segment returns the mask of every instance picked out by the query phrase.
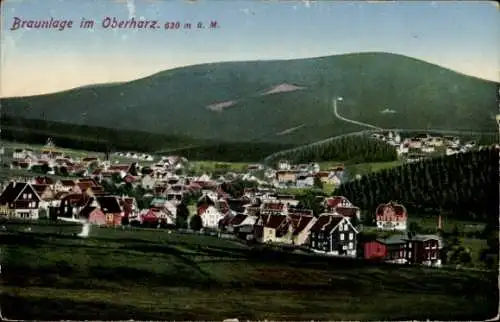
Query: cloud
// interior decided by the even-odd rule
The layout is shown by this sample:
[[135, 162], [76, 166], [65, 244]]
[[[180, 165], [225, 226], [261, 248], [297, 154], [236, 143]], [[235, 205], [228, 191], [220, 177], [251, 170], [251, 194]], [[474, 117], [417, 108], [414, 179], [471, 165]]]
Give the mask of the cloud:
[[311, 6], [311, 1], [309, 0], [303, 0], [304, 5], [307, 9], [308, 8]]
[[243, 8], [245, 9], [240, 9], [240, 12], [242, 12], [247, 15], [251, 12], [250, 11], [248, 8]]

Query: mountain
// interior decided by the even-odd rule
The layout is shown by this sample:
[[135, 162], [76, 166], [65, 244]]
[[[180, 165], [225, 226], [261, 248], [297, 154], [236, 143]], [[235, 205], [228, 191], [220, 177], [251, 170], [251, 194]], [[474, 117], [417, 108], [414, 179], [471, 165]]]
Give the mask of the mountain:
[[367, 129], [362, 125], [351, 123], [334, 115], [332, 107], [332, 98], [340, 95], [343, 99], [337, 107], [341, 117], [387, 128], [495, 131], [496, 97], [497, 83], [466, 76], [444, 68], [405, 56], [386, 53], [358, 53], [306, 59], [271, 61], [229, 62], [197, 65], [169, 70], [129, 82], [82, 87], [62, 92], [36, 96], [0, 99], [4, 116], [15, 118], [34, 119], [126, 130], [142, 131], [200, 139], [233, 142], [267, 142], [285, 144], [301, 144], [332, 136]]

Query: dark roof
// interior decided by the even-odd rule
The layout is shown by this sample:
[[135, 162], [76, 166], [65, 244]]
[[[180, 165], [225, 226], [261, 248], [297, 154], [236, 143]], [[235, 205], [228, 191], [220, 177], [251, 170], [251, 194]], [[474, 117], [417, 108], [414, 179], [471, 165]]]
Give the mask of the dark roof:
[[119, 213], [122, 211], [119, 202], [117, 198], [113, 196], [99, 196], [95, 198], [97, 199], [96, 200], [100, 206], [101, 210], [105, 213]]
[[26, 187], [28, 184], [24, 182], [20, 182], [14, 183], [15, 182], [10, 182], [6, 188], [4, 190], [0, 196], [0, 204], [5, 204], [14, 202], [16, 199], [22, 192]]
[[383, 239], [377, 239], [377, 241], [383, 244], [388, 245], [393, 245], [404, 244], [406, 243], [405, 238], [407, 238], [407, 236], [399, 234], [395, 235], [393, 235]]
[[230, 219], [229, 223], [231, 226], [236, 226], [241, 224], [248, 216], [243, 214], [238, 214], [231, 218], [231, 221]]
[[310, 215], [301, 215], [293, 214], [288, 216], [292, 219], [292, 223], [294, 230], [293, 234], [296, 235], [303, 231], [307, 226], [314, 218], [314, 216]]
[[261, 215], [260, 217], [262, 225], [263, 226], [265, 227], [277, 229], [278, 228], [288, 219], [287, 216], [279, 215]]
[[333, 228], [344, 219], [344, 217], [327, 214], [323, 214], [318, 217], [318, 219], [311, 229], [312, 232], [328, 232], [332, 231]]
[[244, 212], [245, 208], [244, 205], [246, 205], [250, 203], [251, 202], [247, 199], [231, 199], [233, 198], [227, 199], [227, 201], [228, 204], [230, 209], [236, 212]]
[[89, 217], [92, 211], [93, 211], [98, 208], [90, 206], [85, 206], [87, 207], [82, 208], [79, 214], [79, 216], [85, 218], [85, 219], [89, 219]]

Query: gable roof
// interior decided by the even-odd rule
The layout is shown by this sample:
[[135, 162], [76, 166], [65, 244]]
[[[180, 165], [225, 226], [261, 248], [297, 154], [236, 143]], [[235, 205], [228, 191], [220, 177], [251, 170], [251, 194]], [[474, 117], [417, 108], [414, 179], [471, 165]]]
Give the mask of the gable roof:
[[402, 205], [392, 201], [389, 202], [385, 204], [380, 204], [376, 209], [376, 215], [381, 215], [384, 211], [386, 208], [390, 207], [395, 212], [396, 216], [405, 216], [407, 213], [406, 208]]
[[281, 226], [286, 222], [288, 221], [288, 217], [287, 216], [271, 214], [272, 215], [261, 215], [259, 220], [262, 226], [269, 228], [277, 229]]
[[330, 233], [344, 220], [352, 229], [355, 233], [359, 233], [357, 229], [353, 226], [348, 217], [344, 217], [340, 215], [337, 215], [328, 213], [324, 213], [319, 216], [317, 221], [311, 229], [311, 232], [326, 232]]
[[325, 199], [326, 206], [330, 208], [334, 208], [337, 207], [344, 201], [351, 203], [346, 197], [342, 196], [333, 196], [333, 197]]
[[297, 235], [303, 231], [315, 218], [314, 216], [310, 215], [305, 215], [291, 214], [289, 216], [292, 222], [293, 232], [294, 235]]
[[25, 189], [26, 188], [28, 184], [25, 182], [10, 182], [6, 188], [4, 190], [0, 196], [0, 204], [5, 204], [14, 202]]
[[98, 196], [94, 199], [99, 203], [101, 210], [105, 213], [118, 213], [122, 212], [122, 210], [119, 203], [118, 198], [114, 196]]

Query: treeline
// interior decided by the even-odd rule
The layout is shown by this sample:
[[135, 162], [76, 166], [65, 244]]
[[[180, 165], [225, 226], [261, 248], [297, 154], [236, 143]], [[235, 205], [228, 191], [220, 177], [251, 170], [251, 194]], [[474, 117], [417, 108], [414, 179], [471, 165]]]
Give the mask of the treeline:
[[267, 156], [278, 151], [291, 148], [291, 145], [257, 142], [228, 143], [222, 142], [220, 143], [211, 144], [184, 149], [178, 151], [174, 151], [171, 153], [185, 157], [189, 160], [208, 160], [230, 162], [259, 162]]
[[268, 158], [267, 162], [273, 164], [282, 159], [290, 160], [295, 163], [300, 163], [328, 161], [334, 160], [341, 161], [348, 161], [354, 163], [377, 162], [385, 162], [397, 160], [397, 153], [395, 148], [385, 142], [368, 137], [364, 135], [352, 135], [333, 139], [325, 142], [301, 147], [288, 151], [277, 153]]
[[402, 203], [407, 209], [410, 215], [415, 214], [433, 214], [440, 213], [455, 219], [488, 221], [494, 218], [498, 223], [499, 195], [498, 186], [499, 150], [495, 148], [486, 148], [482, 150], [425, 160], [421, 162], [406, 164], [402, 166], [373, 173], [356, 180], [342, 184], [334, 194], [345, 196], [355, 204], [369, 213], [374, 213], [378, 205], [392, 200]]
[[192, 160], [209, 160], [230, 162], [237, 161], [248, 161], [252, 162], [261, 160], [266, 156], [277, 151], [290, 148], [290, 145], [270, 144], [257, 142], [253, 143], [231, 143], [206, 141], [187, 138], [140, 131], [122, 130], [84, 125], [79, 125], [48, 121], [17, 118], [2, 115], [0, 121], [2, 125], [2, 140], [21, 142], [31, 144], [45, 144], [48, 137], [52, 138], [59, 147], [72, 149], [103, 152], [108, 151], [132, 151], [153, 153], [161, 150], [166, 151], [161, 154], [177, 154]]
[[2, 126], [2, 140], [16, 141], [34, 144], [45, 144], [48, 137], [53, 138], [57, 145], [65, 148], [95, 151], [106, 151], [106, 149], [117, 150], [130, 150], [144, 152], [153, 152], [166, 147], [178, 148], [198, 142], [185, 138], [178, 137], [140, 131], [123, 130], [83, 125], [79, 125], [57, 122], [21, 118], [17, 118], [2, 115], [0, 119]]

